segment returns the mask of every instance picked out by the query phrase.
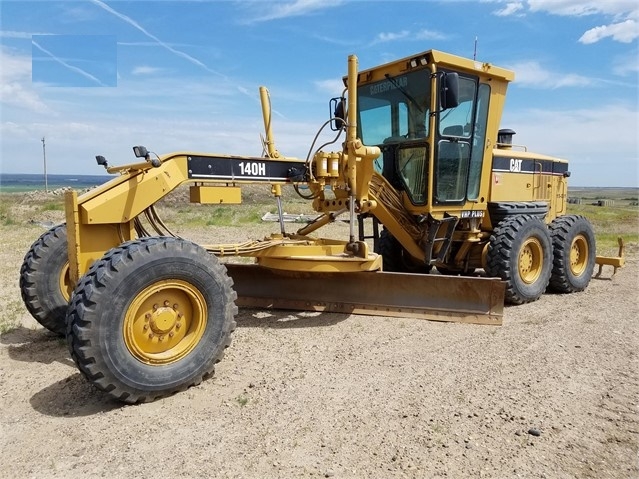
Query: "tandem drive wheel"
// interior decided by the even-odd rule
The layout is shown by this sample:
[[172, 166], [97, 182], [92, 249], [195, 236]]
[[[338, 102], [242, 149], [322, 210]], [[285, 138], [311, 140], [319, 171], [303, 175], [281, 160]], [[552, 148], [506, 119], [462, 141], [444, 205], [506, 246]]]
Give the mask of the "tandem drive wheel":
[[71, 282], [69, 275], [69, 265], [67, 249], [67, 234], [66, 225], [62, 224], [54, 227], [43, 234], [34, 242], [24, 259], [20, 272], [20, 290], [25, 305], [30, 314], [43, 326], [53, 332], [64, 337], [66, 330], [65, 318], [71, 294], [74, 286]]
[[584, 216], [569, 215], [556, 218], [550, 225], [554, 256], [552, 273], [549, 286], [551, 290], [561, 293], [569, 293], [583, 291], [589, 284], [595, 266], [596, 254], [595, 234], [589, 221]]
[[507, 218], [498, 224], [490, 238], [486, 260], [486, 271], [489, 276], [500, 277], [506, 284], [505, 301], [514, 304], [521, 304], [537, 300], [545, 291], [550, 281], [552, 262], [552, 243], [550, 233], [543, 221], [537, 217], [526, 215], [518, 215]]
[[236, 296], [224, 266], [203, 248], [191, 242], [175, 238], [155, 237], [131, 241], [111, 250], [93, 265], [77, 286], [67, 316], [67, 339], [71, 355], [84, 376], [99, 389], [126, 403], [145, 402], [183, 390], [209, 377], [228, 346], [235, 326]]

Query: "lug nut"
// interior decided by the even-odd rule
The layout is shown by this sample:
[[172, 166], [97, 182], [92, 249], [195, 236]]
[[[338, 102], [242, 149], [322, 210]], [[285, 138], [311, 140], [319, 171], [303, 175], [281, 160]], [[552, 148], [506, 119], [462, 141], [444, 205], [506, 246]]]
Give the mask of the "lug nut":
[[174, 333], [172, 332], [170, 332], [169, 335], [170, 338], [174, 337]]
[[149, 329], [149, 326], [145, 324], [143, 327], [143, 328], [145, 331]]
[[180, 329], [181, 325], [181, 323], [177, 322], [179, 323], [176, 323], [175, 327], [176, 329]]
[[155, 312], [158, 308], [159, 307], [157, 303], [153, 305], [153, 309]]
[[167, 300], [164, 301], [164, 306], [167, 307], [170, 305], [170, 302]]
[[173, 305], [173, 309], [176, 310], [178, 309], [178, 304], [176, 303]]
[[150, 338], [148, 339], [153, 339], [154, 335], [153, 333], [149, 333], [148, 337]]
[[159, 341], [163, 341], [164, 337], [165, 336], [160, 335], [162, 336], [159, 336]]
[[151, 319], [151, 315], [150, 313], [146, 313], [145, 316], [145, 321], [149, 321]]

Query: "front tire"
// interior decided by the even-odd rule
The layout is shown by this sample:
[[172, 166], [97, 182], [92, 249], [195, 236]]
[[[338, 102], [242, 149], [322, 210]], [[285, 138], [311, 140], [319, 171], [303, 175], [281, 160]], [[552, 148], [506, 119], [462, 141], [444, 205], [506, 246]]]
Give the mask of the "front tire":
[[224, 266], [203, 248], [186, 240], [162, 237], [154, 237], [131, 241], [113, 249], [93, 265], [77, 286], [67, 316], [67, 337], [70, 353], [83, 375], [99, 389], [126, 403], [146, 402], [183, 390], [209, 377], [230, 343], [231, 333], [235, 329], [236, 295]]
[[69, 264], [67, 248], [67, 231], [65, 223], [52, 228], [40, 236], [33, 244], [25, 256], [20, 272], [20, 279], [19, 283], [22, 299], [28, 311], [41, 325], [60, 336], [64, 336], [66, 331], [66, 313], [73, 288], [69, 275]]
[[589, 221], [583, 216], [570, 215], [556, 218], [550, 225], [550, 230], [553, 243], [553, 267], [549, 287], [553, 291], [561, 293], [570, 293], [582, 291], [588, 286], [594, 269], [596, 257], [596, 245], [594, 231]]
[[425, 274], [430, 272], [432, 266], [423, 264], [418, 264], [404, 249], [396, 238], [390, 234], [389, 230], [383, 229], [380, 234], [375, 252], [383, 257], [383, 270], [389, 272], [399, 272], [418, 273]]
[[550, 281], [552, 262], [552, 240], [548, 229], [540, 218], [527, 215], [517, 215], [506, 219], [499, 223], [490, 238], [486, 258], [486, 272], [489, 276], [501, 278], [506, 284], [505, 300], [513, 304], [521, 304], [537, 300], [545, 291]]

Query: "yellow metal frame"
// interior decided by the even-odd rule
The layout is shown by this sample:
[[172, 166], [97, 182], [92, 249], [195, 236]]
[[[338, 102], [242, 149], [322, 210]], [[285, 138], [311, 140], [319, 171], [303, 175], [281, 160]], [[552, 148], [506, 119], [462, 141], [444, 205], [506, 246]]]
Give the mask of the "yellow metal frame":
[[[429, 51], [359, 72], [357, 58], [353, 55], [348, 58], [346, 135], [342, 151], [318, 152], [308, 161], [282, 156], [276, 148], [271, 127], [271, 114], [268, 92], [264, 87], [260, 88], [263, 118], [266, 132], [266, 155], [260, 161], [290, 161], [292, 165], [306, 165], [309, 177], [306, 184], [314, 197], [313, 207], [323, 215], [319, 220], [300, 229], [294, 239], [291, 235], [274, 236], [245, 249], [242, 245], [211, 246], [209, 250], [217, 254], [224, 250], [238, 256], [254, 257], [258, 264], [274, 269], [300, 271], [311, 270], [330, 272], [374, 271], [381, 269], [381, 258], [369, 251], [365, 242], [355, 241], [353, 230], [355, 214], [371, 213], [380, 221], [417, 262], [425, 261], [424, 230], [416, 221], [417, 216], [430, 215], [441, 220], [446, 214], [461, 217], [463, 212], [484, 212], [483, 217], [461, 221], [452, 238], [458, 247], [453, 260], [457, 267], [481, 267], [491, 226], [487, 208], [488, 202], [503, 198], [510, 201], [531, 200], [543, 190], [543, 197], [550, 196], [551, 212], [546, 218], [548, 222], [565, 211], [566, 180], [555, 176], [544, 185], [535, 175], [504, 176], [508, 186], [496, 189], [491, 168], [492, 156], [507, 155], [503, 150], [497, 149], [497, 136], [507, 85], [515, 77], [512, 72], [489, 64], [466, 59], [434, 50]], [[413, 69], [423, 69], [433, 81], [431, 108], [437, 105], [436, 73], [443, 68], [472, 74], [491, 88], [483, 162], [478, 200], [459, 205], [412, 205], [404, 192], [398, 192], [374, 170], [374, 161], [381, 153], [379, 148], [364, 145], [357, 136], [357, 87]], [[241, 204], [241, 186], [254, 182], [237, 177], [234, 181], [190, 178], [189, 157], [208, 154], [192, 152], [177, 152], [160, 157], [154, 166], [148, 161], [108, 168], [120, 176], [79, 197], [71, 191], [66, 198], [66, 213], [69, 247], [69, 277], [73, 285], [87, 271], [91, 264], [110, 249], [137, 236], [135, 219], [158, 201], [181, 185], [191, 183], [190, 201], [212, 204]], [[331, 242], [307, 236], [345, 212], [350, 212], [351, 232], [348, 240]], [[279, 200], [282, 186], [290, 181], [273, 181], [272, 194]], [[430, 148], [429, 191], [432, 190], [434, 153]], [[435, 118], [431, 114], [430, 143], [434, 142]], [[518, 151], [518, 157], [527, 156], [562, 161]], [[218, 158], [239, 160], [245, 157], [214, 155]], [[332, 198], [325, 195], [326, 187], [332, 190]]]

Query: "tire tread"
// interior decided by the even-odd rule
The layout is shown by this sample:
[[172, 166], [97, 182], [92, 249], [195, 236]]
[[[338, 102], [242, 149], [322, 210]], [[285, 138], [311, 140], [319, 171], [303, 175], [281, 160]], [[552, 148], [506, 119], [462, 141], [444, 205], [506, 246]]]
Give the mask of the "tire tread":
[[227, 300], [227, 309], [221, 336], [222, 352], [206, 369], [186, 383], [179, 384], [167, 390], [152, 393], [125, 389], [114, 380], [103, 361], [98, 360], [99, 355], [98, 346], [92, 343], [92, 322], [85, 320], [86, 313], [92, 311], [106, 300], [102, 296], [108, 280], [141, 256], [152, 255], [160, 248], [167, 250], [170, 245], [178, 245], [182, 250], [199, 248], [198, 253], [208, 254], [200, 247], [188, 241], [170, 237], [145, 237], [125, 243], [108, 251], [102, 258], [94, 263], [79, 283], [74, 293], [73, 300], [69, 308], [67, 322], [67, 343], [72, 359], [84, 376], [100, 390], [121, 401], [129, 404], [147, 402], [179, 392], [201, 383], [205, 379], [213, 375], [215, 364], [221, 360], [224, 351], [231, 343], [231, 333], [235, 330], [236, 324], [234, 318], [238, 311], [235, 302], [238, 296], [232, 288], [233, 281], [226, 273], [226, 268], [219, 262], [222, 282], [221, 287]]

